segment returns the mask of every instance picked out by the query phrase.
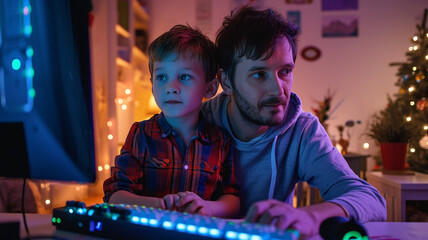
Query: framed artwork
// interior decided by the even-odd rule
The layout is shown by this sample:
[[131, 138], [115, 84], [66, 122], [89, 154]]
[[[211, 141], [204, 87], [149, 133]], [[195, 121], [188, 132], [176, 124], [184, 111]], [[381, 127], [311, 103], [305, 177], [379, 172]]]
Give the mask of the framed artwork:
[[301, 15], [300, 11], [287, 11], [287, 19], [293, 23], [298, 27], [298, 31], [301, 32]]
[[358, 35], [358, 17], [354, 16], [323, 16], [322, 21], [322, 36], [325, 37], [357, 37]]
[[322, 10], [325, 11], [334, 11], [353, 10], [358, 10], [358, 0], [322, 0]]
[[307, 4], [312, 3], [312, 0], [283, 0], [286, 2], [284, 3], [293, 4]]
[[263, 9], [265, 4], [264, 5], [264, 0], [232, 0], [233, 2], [232, 4], [233, 8], [239, 7], [243, 5], [247, 5], [248, 4], [256, 8], [257, 9]]
[[209, 0], [197, 0], [196, 3], [196, 25], [204, 32], [208, 32], [211, 30], [212, 20], [212, 2]]

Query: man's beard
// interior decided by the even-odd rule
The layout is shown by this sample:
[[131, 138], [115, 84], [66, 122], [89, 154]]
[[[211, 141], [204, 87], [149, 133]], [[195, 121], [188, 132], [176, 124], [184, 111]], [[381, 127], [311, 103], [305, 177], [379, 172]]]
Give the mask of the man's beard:
[[287, 103], [287, 99], [284, 97], [272, 97], [264, 100], [259, 103], [257, 107], [252, 105], [241, 95], [237, 89], [233, 87], [233, 96], [237, 106], [241, 114], [247, 121], [257, 125], [264, 126], [275, 126], [281, 124], [285, 118], [284, 115], [279, 118], [275, 118], [272, 114], [268, 113], [266, 117], [261, 114], [261, 110], [264, 105], [281, 103], [285, 107]]

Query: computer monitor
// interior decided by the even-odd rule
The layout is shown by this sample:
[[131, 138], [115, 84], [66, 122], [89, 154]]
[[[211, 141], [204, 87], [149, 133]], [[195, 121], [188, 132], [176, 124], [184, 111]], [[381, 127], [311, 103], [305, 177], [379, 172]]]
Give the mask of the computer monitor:
[[0, 168], [0, 176], [9, 177], [81, 182], [95, 182], [95, 158], [90, 68], [88, 12], [90, 8], [90, 0], [11, 0], [0, 0]]

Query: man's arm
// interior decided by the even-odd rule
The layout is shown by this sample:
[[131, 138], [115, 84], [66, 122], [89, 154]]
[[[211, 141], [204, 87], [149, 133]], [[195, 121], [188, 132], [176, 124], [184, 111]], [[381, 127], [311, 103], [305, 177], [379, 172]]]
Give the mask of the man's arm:
[[360, 222], [377, 221], [385, 221], [386, 217], [386, 204], [384, 199], [375, 188], [357, 176], [349, 166], [341, 153], [332, 145], [331, 141], [325, 131], [313, 115], [313, 119], [306, 127], [302, 143], [303, 149], [301, 156], [301, 161], [299, 167], [299, 172], [303, 178], [299, 181], [306, 181], [310, 185], [319, 189], [322, 197], [326, 201], [337, 204], [345, 209], [349, 216]]

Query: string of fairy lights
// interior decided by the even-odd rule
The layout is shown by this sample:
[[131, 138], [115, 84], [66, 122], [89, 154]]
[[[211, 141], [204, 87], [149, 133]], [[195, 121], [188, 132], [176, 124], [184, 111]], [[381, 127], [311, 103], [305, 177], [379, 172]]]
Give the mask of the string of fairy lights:
[[[115, 99], [115, 103], [119, 108], [122, 111], [128, 111], [129, 109], [129, 105], [132, 104], [133, 100], [131, 93], [132, 93], [131, 89], [127, 88], [123, 91], [124, 96], [123, 94], [122, 96], [124, 97], [119, 97]], [[112, 141], [115, 137], [113, 133], [113, 121], [109, 119], [106, 123], [106, 124], [108, 128], [107, 141]], [[97, 167], [97, 169], [99, 172], [110, 169], [110, 165], [107, 163], [103, 165], [102, 164]]]

